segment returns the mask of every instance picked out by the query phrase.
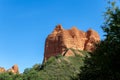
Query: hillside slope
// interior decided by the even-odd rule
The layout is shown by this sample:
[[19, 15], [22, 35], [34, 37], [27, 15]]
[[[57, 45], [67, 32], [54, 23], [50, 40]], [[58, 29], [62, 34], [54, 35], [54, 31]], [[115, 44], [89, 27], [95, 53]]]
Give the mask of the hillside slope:
[[[70, 49], [75, 55], [76, 56], [71, 56], [67, 57], [67, 56], [58, 55], [54, 57], [49, 58], [47, 61], [48, 62], [43, 63], [43, 66], [42, 64], [40, 68], [40, 65], [36, 65], [32, 68], [27, 71], [27, 69], [24, 73], [25, 78], [26, 76], [26, 80], [29, 80], [27, 79], [32, 80], [70, 80], [75, 77], [77, 76], [77, 75], [80, 71], [80, 66], [81, 68], [84, 64], [83, 62], [85, 57], [90, 57], [89, 53], [85, 52], [87, 51], [82, 51], [78, 50]], [[83, 54], [84, 55], [79, 55], [79, 54]], [[74, 53], [77, 52], [79, 53]]]
[[77, 77], [77, 75], [80, 71], [80, 66], [81, 68], [84, 64], [84, 61], [85, 57], [90, 57], [90, 54], [88, 52], [84, 51], [77, 50], [73, 49], [69, 49], [63, 54], [66, 55], [68, 51], [70, 51], [75, 55], [73, 56], [67, 56], [59, 55], [51, 57], [47, 60], [48, 61], [42, 64], [36, 64], [31, 68], [26, 68], [22, 74], [14, 74], [9, 72], [7, 73], [8, 72], [4, 73], [0, 73], [0, 80], [71, 80], [76, 77]]

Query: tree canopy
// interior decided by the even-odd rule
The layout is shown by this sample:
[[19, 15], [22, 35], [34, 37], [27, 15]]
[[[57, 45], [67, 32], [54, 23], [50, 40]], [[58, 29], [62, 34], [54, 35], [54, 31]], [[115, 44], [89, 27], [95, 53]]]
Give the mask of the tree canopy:
[[105, 36], [106, 38], [98, 44], [97, 43], [96, 49], [93, 53], [92, 55], [91, 53], [91, 58], [86, 58], [84, 67], [80, 68], [82, 69], [82, 71], [79, 75], [79, 80], [119, 80], [120, 78], [120, 51], [119, 53], [120, 47], [120, 11], [119, 7], [116, 6], [115, 2], [109, 2], [109, 6], [108, 6], [106, 11], [104, 15], [105, 19], [105, 21], [103, 25], [102, 26], [103, 31], [105, 32]]

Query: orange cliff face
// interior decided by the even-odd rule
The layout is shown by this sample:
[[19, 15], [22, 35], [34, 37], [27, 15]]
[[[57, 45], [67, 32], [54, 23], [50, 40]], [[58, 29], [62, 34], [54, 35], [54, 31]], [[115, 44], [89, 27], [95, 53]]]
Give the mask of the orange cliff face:
[[16, 64], [11, 67], [13, 68], [11, 68], [7, 70], [6, 70], [2, 67], [0, 67], [0, 73], [9, 72], [11, 72], [15, 74], [19, 73], [19, 69], [17, 64]]
[[85, 50], [91, 52], [95, 49], [94, 44], [95, 43], [101, 40], [100, 39], [100, 38], [97, 32], [91, 29], [86, 32], [84, 32], [80, 30], [79, 30], [75, 27], [73, 27], [69, 30], [64, 30], [61, 25], [57, 25], [53, 32], [49, 35], [48, 36], [46, 40], [45, 46], [44, 61], [46, 61], [49, 57], [59, 55], [57, 54], [62, 54], [64, 52], [69, 48], [77, 49], [81, 50]]

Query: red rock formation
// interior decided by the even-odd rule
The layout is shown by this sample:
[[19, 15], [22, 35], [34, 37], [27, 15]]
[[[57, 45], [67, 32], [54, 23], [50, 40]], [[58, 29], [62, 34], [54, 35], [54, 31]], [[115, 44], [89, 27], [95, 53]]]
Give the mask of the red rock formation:
[[6, 70], [2, 67], [0, 67], [0, 73], [9, 72], [11, 72], [15, 74], [19, 73], [19, 69], [17, 64], [16, 64], [11, 67], [13, 68], [11, 68], [7, 70]]
[[19, 73], [19, 69], [17, 64], [13, 65], [11, 69], [13, 70], [13, 73]]
[[95, 42], [97, 42], [101, 39], [100, 38], [97, 32], [91, 29], [86, 32], [86, 36], [88, 39], [86, 41], [85, 45], [84, 50], [92, 52], [90, 51], [94, 51], [95, 48], [94, 47]]
[[0, 67], [0, 73], [2, 73], [6, 71], [3, 67]]
[[47, 60], [49, 57], [58, 55], [59, 54], [63, 54], [61, 53], [65, 52], [66, 49], [70, 48], [83, 50], [90, 51], [90, 52], [94, 50], [95, 49], [94, 47], [94, 43], [100, 40], [100, 38], [97, 32], [93, 30], [91, 30], [91, 29], [86, 32], [84, 32], [80, 30], [79, 30], [75, 27], [71, 28], [73, 29], [68, 30], [64, 30], [61, 25], [57, 25], [53, 32], [49, 35], [48, 36], [46, 40], [45, 47], [44, 60]]

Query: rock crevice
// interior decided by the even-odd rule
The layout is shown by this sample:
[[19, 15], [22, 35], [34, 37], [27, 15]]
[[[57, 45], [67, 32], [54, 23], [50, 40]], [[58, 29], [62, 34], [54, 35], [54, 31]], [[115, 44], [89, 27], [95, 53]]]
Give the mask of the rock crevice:
[[97, 32], [91, 29], [90, 29], [86, 32], [79, 30], [75, 27], [70, 28], [72, 29], [67, 30], [63, 29], [64, 28], [60, 25], [57, 25], [53, 32], [49, 35], [48, 36], [45, 43], [45, 48], [44, 57], [44, 61], [48, 59], [49, 57], [58, 55], [59, 54], [63, 54], [61, 53], [65, 52], [66, 49], [71, 48], [75, 49], [84, 50], [91, 52], [94, 51], [95, 47], [94, 48], [94, 43], [98, 42], [99, 40], [100, 42], [100, 38]]

